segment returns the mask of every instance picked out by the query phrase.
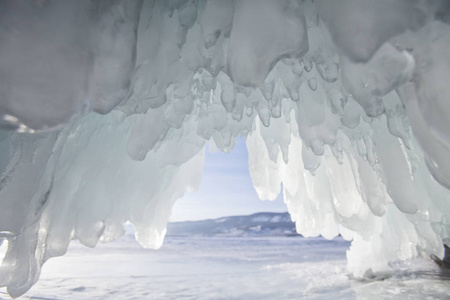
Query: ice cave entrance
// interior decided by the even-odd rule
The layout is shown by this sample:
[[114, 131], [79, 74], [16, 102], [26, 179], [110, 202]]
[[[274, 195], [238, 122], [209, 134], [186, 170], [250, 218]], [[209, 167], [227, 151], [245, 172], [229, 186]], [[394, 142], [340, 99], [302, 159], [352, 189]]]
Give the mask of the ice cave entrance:
[[228, 216], [245, 215], [261, 212], [287, 212], [287, 208], [283, 201], [282, 192], [274, 201], [261, 201], [254, 189], [248, 166], [248, 152], [246, 147], [244, 137], [236, 138], [235, 146], [232, 151], [226, 153], [216, 149], [213, 143], [208, 143], [205, 148], [205, 159], [202, 178], [198, 191], [188, 192], [181, 198], [176, 201], [172, 209], [172, 213], [170, 221], [175, 222], [181, 221], [210, 219]]
[[[226, 170], [236, 168], [230, 158], [207, 165], [199, 197], [205, 193], [214, 206], [223, 205], [220, 215], [234, 214], [235, 209], [246, 210], [252, 184], [260, 199], [275, 199], [281, 194], [298, 232], [304, 236], [332, 238], [340, 234], [353, 243], [347, 254], [347, 270], [356, 277], [388, 270], [391, 262], [444, 254], [443, 240], [450, 238], [450, 100], [450, 10], [449, 1], [374, 0], [293, 0], [57, 1], [0, 1], [0, 131], [0, 189], [0, 240], [9, 242], [0, 270], [0, 286], [6, 286], [11, 297], [25, 294], [37, 281], [44, 262], [65, 254], [73, 238], [88, 247], [121, 238], [127, 220], [136, 226], [136, 240], [145, 248], [161, 247], [173, 204], [187, 192], [199, 188], [205, 159], [204, 145], [213, 141], [219, 150], [231, 151], [237, 136], [244, 136], [248, 155], [247, 172], [233, 170], [236, 184], [223, 178]], [[196, 200], [186, 209], [189, 195], [173, 210], [173, 218], [192, 218]], [[234, 156], [245, 146], [241, 138]], [[252, 183], [241, 176], [250, 173]], [[277, 205], [276, 201], [257, 205]]]

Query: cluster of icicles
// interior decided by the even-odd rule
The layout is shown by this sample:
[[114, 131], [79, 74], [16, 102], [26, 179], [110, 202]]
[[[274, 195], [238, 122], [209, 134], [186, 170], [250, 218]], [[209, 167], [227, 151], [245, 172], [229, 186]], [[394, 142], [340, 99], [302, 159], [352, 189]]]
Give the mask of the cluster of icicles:
[[339, 0], [222, 0], [74, 1], [0, 1], [0, 130], [0, 283], [14, 297], [25, 293], [38, 279], [42, 264], [51, 257], [63, 255], [74, 237], [87, 246], [116, 239], [124, 233], [124, 224], [129, 221], [135, 225], [137, 239], [143, 246], [157, 248], [162, 244], [172, 204], [188, 190], [195, 190], [200, 183], [206, 142], [224, 151], [232, 151], [237, 136], [245, 136], [249, 152], [249, 168], [255, 188], [262, 199], [274, 199], [281, 191], [299, 233], [308, 236], [322, 235], [330, 239], [339, 234], [353, 241], [348, 256], [348, 270], [359, 277], [386, 269], [389, 261], [443, 253], [442, 241], [450, 236], [450, 120], [450, 6], [446, 0]]

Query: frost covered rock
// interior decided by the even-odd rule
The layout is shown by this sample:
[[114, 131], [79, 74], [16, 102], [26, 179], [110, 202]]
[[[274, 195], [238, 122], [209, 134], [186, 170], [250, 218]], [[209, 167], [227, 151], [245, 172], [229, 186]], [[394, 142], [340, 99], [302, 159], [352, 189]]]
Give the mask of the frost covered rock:
[[187, 190], [195, 190], [201, 179], [204, 145], [209, 142], [224, 151], [232, 151], [237, 136], [245, 136], [249, 151], [249, 169], [258, 195], [264, 199], [275, 199], [281, 190], [298, 232], [306, 236], [322, 235], [330, 239], [339, 234], [354, 241], [348, 255], [348, 268], [356, 276], [384, 270], [389, 261], [443, 253], [442, 240], [450, 237], [450, 144], [449, 123], [450, 33], [448, 4], [445, 0], [423, 1], [395, 0], [369, 1], [226, 0], [136, 1], [0, 1], [0, 254], [0, 286], [7, 286], [11, 296], [20, 296], [37, 281], [43, 263], [52, 257], [64, 254], [72, 238], [90, 247], [120, 237], [128, 220], [136, 226], [136, 237], [144, 247], [158, 248], [163, 241], [172, 204]]

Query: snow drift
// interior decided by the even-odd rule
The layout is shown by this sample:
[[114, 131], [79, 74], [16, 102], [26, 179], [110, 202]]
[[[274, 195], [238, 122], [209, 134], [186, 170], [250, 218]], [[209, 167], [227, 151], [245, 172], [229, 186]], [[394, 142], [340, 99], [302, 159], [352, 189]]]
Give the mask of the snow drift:
[[356, 276], [385, 269], [388, 261], [443, 253], [442, 240], [450, 236], [450, 98], [450, 6], [446, 0], [313, 1], [285, 0], [206, 0], [91, 1], [7, 0], [0, 3], [0, 126], [0, 254], [0, 286], [7, 286], [12, 297], [23, 294], [37, 281], [42, 264], [49, 258], [64, 254], [72, 238], [92, 248], [99, 241], [110, 241], [122, 235], [127, 220], [135, 225], [137, 238], [143, 246], [156, 248], [161, 245], [172, 204], [187, 190], [195, 190], [201, 179], [204, 145], [208, 142], [224, 151], [232, 151], [236, 136], [246, 137], [249, 154], [249, 167], [256, 190], [262, 199], [273, 199], [282, 191], [298, 232], [306, 236], [322, 235], [329, 238], [340, 234], [353, 241], [348, 255], [348, 268]]

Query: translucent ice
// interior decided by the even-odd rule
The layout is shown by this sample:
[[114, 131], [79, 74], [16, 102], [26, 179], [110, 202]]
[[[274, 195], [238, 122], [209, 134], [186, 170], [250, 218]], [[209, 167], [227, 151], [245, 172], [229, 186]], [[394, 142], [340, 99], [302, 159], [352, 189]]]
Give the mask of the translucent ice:
[[7, 286], [12, 297], [22, 295], [37, 281], [43, 263], [49, 258], [64, 254], [71, 239], [77, 239], [86, 246], [94, 247], [98, 241], [110, 241], [122, 236], [127, 220], [135, 225], [136, 237], [143, 246], [157, 248], [162, 244], [172, 204], [187, 190], [195, 190], [201, 179], [204, 146], [208, 142], [224, 151], [232, 151], [237, 136], [245, 136], [249, 152], [249, 169], [259, 197], [274, 200], [281, 191], [298, 232], [306, 236], [322, 235], [329, 238], [340, 234], [353, 241], [348, 255], [348, 268], [356, 277], [384, 270], [389, 261], [443, 253], [442, 239], [450, 238], [450, 156], [449, 112], [450, 44], [449, 6], [445, 0], [422, 1], [416, 0], [343, 1], [252, 0], [58, 1], [0, 1], [0, 286]]

